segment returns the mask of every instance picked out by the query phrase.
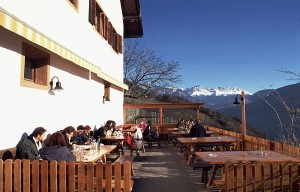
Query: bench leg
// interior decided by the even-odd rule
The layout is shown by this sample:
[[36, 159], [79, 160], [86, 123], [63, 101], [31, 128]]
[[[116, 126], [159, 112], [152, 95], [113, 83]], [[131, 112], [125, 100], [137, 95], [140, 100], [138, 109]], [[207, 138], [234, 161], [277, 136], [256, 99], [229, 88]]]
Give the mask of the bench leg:
[[142, 145], [142, 150], [144, 154], [145, 152], [145, 147], [146, 146]]

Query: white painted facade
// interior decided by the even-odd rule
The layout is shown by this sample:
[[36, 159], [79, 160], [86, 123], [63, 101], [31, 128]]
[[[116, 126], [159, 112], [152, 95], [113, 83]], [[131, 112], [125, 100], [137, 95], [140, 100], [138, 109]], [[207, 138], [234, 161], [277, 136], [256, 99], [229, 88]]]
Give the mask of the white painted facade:
[[[0, 26], [0, 63], [1, 67], [0, 74], [1, 89], [0, 98], [0, 119], [2, 130], [0, 137], [0, 149], [12, 147], [16, 146], [24, 133], [31, 134], [34, 128], [41, 126], [47, 129], [48, 133], [52, 133], [65, 127], [70, 125], [76, 127], [81, 124], [100, 127], [99, 126], [108, 120], [115, 120], [118, 126], [123, 124], [123, 89], [111, 83], [110, 91], [110, 101], [103, 103], [102, 98], [104, 94], [104, 80], [96, 81], [90, 78], [90, 72], [87, 70], [49, 51], [46, 52], [50, 54], [50, 78], [58, 76], [64, 90], [56, 95], [52, 95], [48, 94], [48, 90], [44, 90], [25, 87], [20, 86], [22, 42], [28, 42], [34, 44], [20, 36]], [[104, 72], [120, 82], [123, 82], [123, 54], [119, 54], [114, 51], [105, 39], [99, 35], [88, 21], [89, 4], [89, 0], [79, 0], [78, 10], [74, 9], [67, 0], [0, 0], [0, 8], [3, 9], [19, 21], [22, 21], [40, 33], [89, 62], [99, 67]], [[123, 34], [123, 25], [120, 1], [116, 0], [96, 0], [111, 22], [118, 34]]]

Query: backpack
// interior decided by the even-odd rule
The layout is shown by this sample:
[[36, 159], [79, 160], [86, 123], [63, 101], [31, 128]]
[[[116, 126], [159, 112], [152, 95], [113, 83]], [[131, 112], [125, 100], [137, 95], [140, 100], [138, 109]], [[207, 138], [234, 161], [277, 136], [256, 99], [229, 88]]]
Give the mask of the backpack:
[[125, 141], [129, 147], [131, 149], [135, 149], [137, 147], [134, 140], [131, 135], [127, 134], [124, 134]]

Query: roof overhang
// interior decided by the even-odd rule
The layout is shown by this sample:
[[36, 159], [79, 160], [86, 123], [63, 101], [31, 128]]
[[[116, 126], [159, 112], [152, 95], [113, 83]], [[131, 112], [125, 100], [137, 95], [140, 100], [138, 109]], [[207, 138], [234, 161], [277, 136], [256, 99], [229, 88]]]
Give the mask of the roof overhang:
[[139, 0], [120, 0], [121, 2], [123, 16], [124, 32], [124, 38], [139, 38], [143, 36], [143, 31], [141, 13], [141, 9], [140, 5]]

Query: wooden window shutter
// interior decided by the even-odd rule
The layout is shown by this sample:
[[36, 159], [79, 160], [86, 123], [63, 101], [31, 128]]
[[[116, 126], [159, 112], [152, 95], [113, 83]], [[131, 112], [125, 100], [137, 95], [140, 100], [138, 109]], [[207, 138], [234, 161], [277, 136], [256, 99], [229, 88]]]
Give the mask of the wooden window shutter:
[[118, 33], [118, 53], [123, 54], [123, 40], [122, 35], [121, 37]]
[[36, 84], [43, 85], [45, 85], [46, 86], [48, 82], [47, 76], [48, 72], [48, 66], [49, 60], [48, 58], [44, 58], [42, 59], [36, 60], [35, 76], [35, 80], [34, 80]]
[[117, 53], [117, 34], [113, 28], [113, 48]]
[[89, 22], [93, 25], [95, 25], [96, 9], [96, 1], [94, 0], [90, 0], [89, 3]]
[[111, 29], [112, 31], [111, 26], [111, 24], [108, 20], [108, 24], [107, 35], [107, 39], [109, 44], [111, 45]]
[[108, 31], [107, 33], [108, 29], [108, 19], [106, 15], [104, 13], [104, 37], [107, 41], [108, 39], [108, 34], [107, 36]]
[[104, 37], [104, 15], [103, 12], [102, 14], [100, 10], [100, 29], [99, 33]]

